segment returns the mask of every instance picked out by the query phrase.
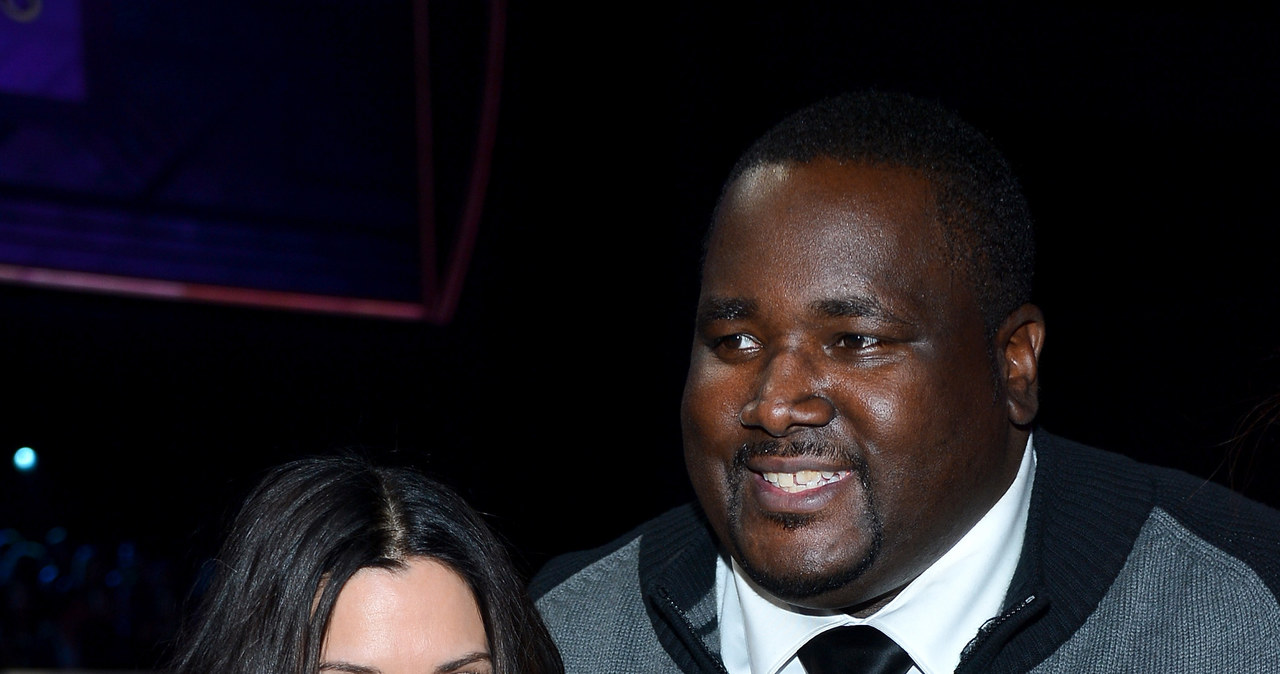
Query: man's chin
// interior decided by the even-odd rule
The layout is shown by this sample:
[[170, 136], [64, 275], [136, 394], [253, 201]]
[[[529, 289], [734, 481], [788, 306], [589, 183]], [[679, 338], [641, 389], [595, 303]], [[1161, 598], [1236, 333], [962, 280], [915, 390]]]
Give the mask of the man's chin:
[[747, 575], [758, 587], [775, 597], [792, 605], [815, 608], [840, 608], [841, 602], [833, 598], [845, 596], [849, 587], [858, 581], [874, 561], [874, 555], [868, 555], [847, 565], [818, 570], [810, 569], [799, 569], [773, 566], [768, 569], [763, 565], [752, 564], [749, 560], [738, 560], [739, 564]]
[[860, 532], [842, 528], [838, 531], [830, 531], [821, 518], [810, 515], [768, 513], [763, 519], [746, 526], [740, 517], [728, 531], [735, 547], [737, 563], [756, 585], [770, 594], [789, 603], [805, 606], [825, 596], [847, 594], [846, 588], [857, 583], [878, 558], [882, 543], [882, 531], [874, 517]]

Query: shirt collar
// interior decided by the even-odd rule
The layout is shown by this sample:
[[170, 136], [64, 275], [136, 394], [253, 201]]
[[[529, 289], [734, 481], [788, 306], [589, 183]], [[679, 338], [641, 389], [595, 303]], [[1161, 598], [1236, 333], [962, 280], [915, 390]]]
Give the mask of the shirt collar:
[[790, 674], [804, 671], [793, 655], [803, 644], [818, 633], [839, 625], [870, 624], [884, 631], [910, 654], [923, 674], [940, 674], [954, 671], [962, 651], [984, 622], [999, 613], [1018, 560], [1024, 536], [1035, 464], [1034, 447], [1029, 439], [1015, 480], [988, 513], [946, 553], [908, 585], [892, 601], [875, 614], [863, 620], [842, 613], [800, 612], [758, 587], [735, 564], [721, 559], [717, 572], [721, 625], [721, 653], [729, 674]]

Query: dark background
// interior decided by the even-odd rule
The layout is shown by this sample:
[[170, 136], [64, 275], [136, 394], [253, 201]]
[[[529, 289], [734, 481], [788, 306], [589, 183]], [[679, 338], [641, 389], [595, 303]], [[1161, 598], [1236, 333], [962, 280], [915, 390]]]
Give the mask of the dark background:
[[[33, 542], [60, 526], [71, 543], [96, 546], [103, 565], [117, 564], [122, 540], [164, 578], [148, 618], [126, 625], [135, 648], [74, 654], [33, 665], [148, 666], [179, 605], [239, 499], [266, 466], [303, 454], [357, 445], [387, 461], [416, 464], [456, 484], [513, 544], [527, 571], [557, 552], [601, 543], [690, 496], [679, 448], [678, 408], [696, 291], [697, 242], [723, 177], [739, 150], [781, 116], [823, 95], [867, 86], [939, 98], [991, 134], [1018, 168], [1041, 228], [1038, 299], [1048, 318], [1040, 419], [1051, 430], [1152, 462], [1182, 468], [1280, 506], [1276, 432], [1247, 426], [1280, 391], [1280, 322], [1272, 234], [1280, 208], [1276, 202], [1278, 19], [1274, 10], [1041, 3], [1038, 9], [956, 9], [949, 3], [739, 3], [545, 8], [529, 2], [505, 6], [500, 114], [483, 218], [456, 315], [446, 322], [399, 320], [140, 298], [0, 284], [0, 451], [0, 525]], [[387, 239], [417, 246], [414, 135], [413, 15], [408, 4], [274, 6], [186, 1], [162, 11], [145, 3], [89, 4], [115, 37], [86, 37], [102, 55], [131, 35], [135, 68], [194, 68], [144, 83], [118, 78], [139, 111], [113, 117], [111, 144], [166, 157], [159, 184], [73, 188], [12, 179], [0, 189], [0, 202], [33, 198], [133, 216], [226, 219], [271, 236], [385, 228]], [[430, 4], [436, 223], [445, 243], [457, 233], [475, 133], [488, 17], [482, 3]], [[51, 114], [39, 102], [0, 96], [0, 142]], [[121, 119], [192, 120], [205, 105], [235, 103], [215, 120], [144, 138]], [[333, 253], [383, 271], [394, 263], [339, 241]], [[180, 176], [203, 172], [222, 180], [223, 192], [180, 190]], [[7, 461], [23, 445], [39, 450], [39, 470], [20, 476]], [[417, 289], [391, 274], [367, 291], [409, 297]], [[272, 283], [290, 284], [288, 260], [267, 259]], [[65, 115], [79, 129], [109, 123], [91, 115]], [[164, 138], [184, 138], [186, 152], [165, 151]], [[277, 166], [284, 137], [295, 163]]]

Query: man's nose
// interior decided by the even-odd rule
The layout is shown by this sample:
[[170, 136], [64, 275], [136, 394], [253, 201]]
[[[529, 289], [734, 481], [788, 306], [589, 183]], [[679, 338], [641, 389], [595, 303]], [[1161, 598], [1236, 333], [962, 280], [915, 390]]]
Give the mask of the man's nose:
[[824, 426], [832, 421], [836, 414], [835, 406], [822, 392], [817, 369], [805, 355], [793, 350], [775, 354], [760, 373], [756, 394], [740, 411], [740, 419], [744, 426], [760, 428], [774, 437], [783, 437], [799, 429]]

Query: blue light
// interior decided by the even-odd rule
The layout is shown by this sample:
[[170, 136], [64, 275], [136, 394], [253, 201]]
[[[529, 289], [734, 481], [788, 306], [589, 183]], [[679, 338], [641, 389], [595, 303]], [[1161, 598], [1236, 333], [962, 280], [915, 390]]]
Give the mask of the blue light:
[[117, 550], [117, 556], [118, 564], [123, 567], [132, 566], [135, 560], [136, 552], [135, 546], [130, 541], [124, 541], [119, 544]]
[[16, 451], [13, 457], [13, 462], [16, 469], [20, 472], [29, 472], [35, 469], [37, 462], [37, 456], [35, 451], [29, 447], [22, 447]]
[[47, 545], [55, 546], [63, 542], [67, 539], [67, 530], [63, 527], [59, 526], [55, 526], [48, 531], [45, 538]]

